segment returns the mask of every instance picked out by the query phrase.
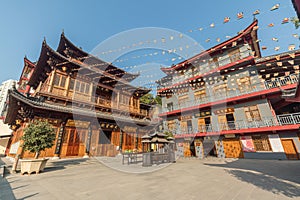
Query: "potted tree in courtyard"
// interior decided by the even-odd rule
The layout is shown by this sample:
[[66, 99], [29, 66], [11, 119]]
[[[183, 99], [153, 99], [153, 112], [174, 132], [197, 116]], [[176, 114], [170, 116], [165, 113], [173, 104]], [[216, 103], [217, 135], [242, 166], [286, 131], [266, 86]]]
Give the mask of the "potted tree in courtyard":
[[29, 175], [33, 172], [40, 173], [38, 172], [43, 171], [44, 168], [48, 159], [38, 159], [40, 152], [52, 147], [54, 144], [56, 134], [55, 134], [51, 124], [50, 124], [46, 121], [34, 121], [33, 123], [29, 124], [29, 126], [24, 129], [24, 134], [21, 139], [23, 140], [23, 142], [22, 146], [24, 151], [28, 151], [35, 154], [35, 159], [30, 160], [28, 159], [22, 159], [21, 162], [21, 172], [22, 176], [26, 171]]

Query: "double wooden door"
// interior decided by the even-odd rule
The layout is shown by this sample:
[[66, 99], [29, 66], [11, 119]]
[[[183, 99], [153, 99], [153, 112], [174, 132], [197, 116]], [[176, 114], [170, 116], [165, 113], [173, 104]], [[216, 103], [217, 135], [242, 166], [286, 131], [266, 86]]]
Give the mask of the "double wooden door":
[[66, 156], [78, 156], [79, 150], [80, 138], [78, 133], [76, 129], [71, 129], [66, 132], [67, 136], [67, 149]]
[[300, 159], [299, 158], [298, 153], [292, 139], [282, 139], [281, 141], [286, 155], [287, 159], [294, 160]]
[[241, 145], [239, 139], [223, 139], [223, 143], [225, 156], [227, 158], [243, 158], [243, 153]]

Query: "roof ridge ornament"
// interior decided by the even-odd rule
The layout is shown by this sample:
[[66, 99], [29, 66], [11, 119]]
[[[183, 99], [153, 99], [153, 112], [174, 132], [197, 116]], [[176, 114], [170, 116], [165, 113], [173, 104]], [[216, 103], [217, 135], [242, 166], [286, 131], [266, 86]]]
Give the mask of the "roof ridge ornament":
[[43, 45], [46, 45], [47, 44], [45, 35], [43, 41]]

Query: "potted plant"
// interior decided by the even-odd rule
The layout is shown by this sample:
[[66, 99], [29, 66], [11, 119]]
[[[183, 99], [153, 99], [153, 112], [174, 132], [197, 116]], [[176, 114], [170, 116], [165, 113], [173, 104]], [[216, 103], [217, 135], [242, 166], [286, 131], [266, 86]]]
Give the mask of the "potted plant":
[[33, 160], [26, 159], [22, 159], [21, 162], [21, 172], [22, 176], [26, 171], [29, 175], [33, 172], [40, 173], [38, 172], [43, 171], [44, 168], [48, 159], [38, 159], [40, 152], [46, 150], [44, 149], [50, 148], [54, 145], [55, 137], [56, 139], [56, 134], [55, 134], [51, 124], [50, 124], [46, 121], [34, 121], [33, 123], [29, 124], [29, 126], [24, 129], [24, 135], [20, 138], [24, 141], [23, 142], [22, 146], [24, 151], [28, 151], [35, 154], [35, 156]]

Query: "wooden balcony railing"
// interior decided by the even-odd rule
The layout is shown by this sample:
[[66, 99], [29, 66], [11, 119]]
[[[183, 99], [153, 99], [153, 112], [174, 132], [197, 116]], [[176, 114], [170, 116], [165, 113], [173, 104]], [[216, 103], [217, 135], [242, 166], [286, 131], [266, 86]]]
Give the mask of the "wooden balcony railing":
[[73, 101], [80, 101], [93, 103], [96, 105], [94, 106], [99, 106], [107, 108], [112, 108], [119, 110], [126, 111], [135, 114], [141, 115], [148, 116], [148, 112], [146, 110], [140, 109], [139, 108], [124, 104], [119, 103], [119, 105], [114, 101], [99, 96], [93, 97], [90, 96], [90, 94], [81, 93], [76, 91], [70, 90], [67, 91], [66, 89], [58, 87], [52, 87], [51, 92], [48, 92], [50, 86], [46, 84], [44, 84], [37, 92], [46, 94], [47, 95], [56, 96], [62, 98], [70, 99]]
[[95, 101], [96, 105], [103, 106], [104, 107], [111, 108], [111, 100], [102, 98], [100, 97], [95, 97]]

